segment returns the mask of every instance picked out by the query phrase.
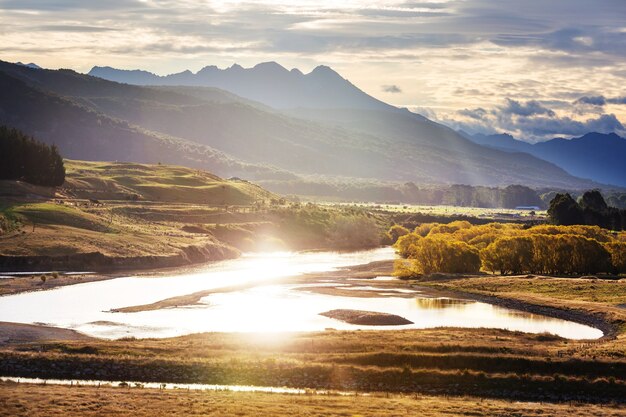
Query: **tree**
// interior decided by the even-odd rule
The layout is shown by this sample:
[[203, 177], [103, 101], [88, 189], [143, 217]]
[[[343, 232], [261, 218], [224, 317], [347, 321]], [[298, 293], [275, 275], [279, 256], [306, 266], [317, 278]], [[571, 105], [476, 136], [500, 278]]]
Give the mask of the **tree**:
[[412, 247], [417, 244], [420, 239], [422, 238], [419, 234], [415, 233], [409, 233], [398, 238], [398, 239], [394, 245], [394, 247], [400, 256], [404, 258], [410, 258], [413, 250]]
[[494, 272], [499, 271], [502, 275], [510, 274], [519, 274], [530, 270], [533, 260], [533, 240], [529, 237], [518, 236], [520, 237], [508, 237], [500, 238], [491, 244], [480, 253], [482, 264], [485, 269]]
[[65, 170], [62, 159], [56, 146], [49, 146], [32, 138], [17, 130], [4, 126], [0, 126], [0, 179], [9, 180], [22, 180], [36, 185], [51, 186], [57, 186], [62, 185], [65, 179]]
[[594, 211], [602, 213], [608, 209], [608, 207], [602, 195], [598, 189], [587, 191], [580, 197], [579, 204], [583, 210], [588, 208]]
[[616, 274], [626, 273], [626, 242], [611, 242], [603, 244], [610, 254], [611, 258], [612, 272]]
[[396, 224], [395, 224], [388, 230], [387, 234], [392, 244], [398, 241], [399, 238], [406, 235], [410, 233], [410, 231], [406, 228], [400, 225]]
[[520, 206], [543, 206], [543, 202], [539, 197], [536, 191], [528, 187], [520, 185], [508, 185], [502, 192], [502, 207], [507, 208], [514, 208]]
[[558, 225], [569, 225], [584, 224], [583, 213], [582, 209], [569, 193], [562, 194], [558, 193], [551, 201], [548, 209], [548, 213], [551, 223]]
[[480, 267], [480, 258], [477, 250], [464, 242], [454, 241], [440, 236], [419, 239], [415, 244], [411, 246], [410, 257], [415, 270], [422, 274], [428, 274], [436, 272], [459, 273], [474, 273], [479, 271]]

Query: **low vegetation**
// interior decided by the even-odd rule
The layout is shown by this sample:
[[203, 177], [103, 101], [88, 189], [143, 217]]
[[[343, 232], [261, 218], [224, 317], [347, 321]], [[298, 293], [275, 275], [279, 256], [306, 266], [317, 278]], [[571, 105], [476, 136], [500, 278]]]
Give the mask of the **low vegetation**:
[[623, 377], [626, 367], [623, 346], [602, 341], [581, 343], [549, 335], [535, 335], [501, 330], [448, 328], [424, 330], [347, 332], [339, 331], [281, 334], [198, 334], [169, 339], [125, 339], [113, 341], [93, 340], [13, 344], [0, 349], [0, 371], [6, 376], [179, 383], [231, 384], [359, 391], [481, 396], [485, 398], [501, 398], [555, 402], [576, 400], [583, 401], [622, 402], [626, 386]]

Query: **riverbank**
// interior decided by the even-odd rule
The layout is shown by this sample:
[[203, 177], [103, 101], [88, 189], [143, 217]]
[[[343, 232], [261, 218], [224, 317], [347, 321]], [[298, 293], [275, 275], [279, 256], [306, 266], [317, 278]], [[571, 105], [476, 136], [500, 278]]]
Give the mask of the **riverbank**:
[[0, 321], [0, 347], [4, 345], [50, 341], [83, 341], [96, 340], [93, 338], [73, 330], [43, 325], [42, 324], [36, 325], [17, 323], [4, 322]]
[[626, 309], [619, 307], [626, 299], [626, 280], [605, 280], [594, 277], [570, 278], [558, 278], [542, 276], [512, 276], [448, 277], [443, 279], [419, 281], [419, 284], [434, 289], [448, 291], [459, 296], [496, 305], [569, 320], [599, 328], [604, 332], [604, 339], [622, 339], [626, 333]]
[[337, 331], [290, 334], [249, 334], [207, 333], [168, 339], [135, 339], [75, 341], [57, 341], [11, 344], [0, 349], [0, 375], [62, 379], [94, 379], [98, 380], [269, 386], [367, 392], [379, 391], [428, 395], [468, 395], [493, 398], [555, 402], [571, 401], [594, 402], [623, 402], [626, 388], [626, 361], [606, 352], [589, 357], [584, 354], [585, 350], [602, 342], [575, 342], [548, 335], [536, 335], [500, 330], [447, 328], [426, 330], [341, 332]]

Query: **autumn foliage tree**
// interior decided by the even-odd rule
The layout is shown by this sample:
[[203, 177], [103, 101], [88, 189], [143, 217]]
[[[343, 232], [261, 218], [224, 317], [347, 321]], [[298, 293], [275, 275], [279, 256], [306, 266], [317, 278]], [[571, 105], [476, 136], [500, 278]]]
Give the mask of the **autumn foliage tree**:
[[459, 221], [446, 225], [428, 225], [428, 232], [424, 237], [422, 228], [418, 227], [412, 232], [400, 237], [394, 246], [402, 259], [396, 263], [396, 276], [412, 277], [435, 272], [460, 273], [474, 273], [480, 270], [503, 274], [521, 274], [526, 273], [560, 275], [589, 274], [603, 272], [626, 273], [626, 237], [596, 226], [565, 226], [543, 225], [526, 228], [522, 225], [493, 223], [479, 226], [473, 226]]

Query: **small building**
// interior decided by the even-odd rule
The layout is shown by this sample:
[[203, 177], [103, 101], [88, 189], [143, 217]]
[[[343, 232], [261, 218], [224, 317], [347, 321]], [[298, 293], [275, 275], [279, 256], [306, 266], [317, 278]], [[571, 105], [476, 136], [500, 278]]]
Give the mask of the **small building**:
[[541, 210], [541, 208], [537, 206], [518, 206], [514, 209], [518, 210], [533, 211], [537, 211]]

